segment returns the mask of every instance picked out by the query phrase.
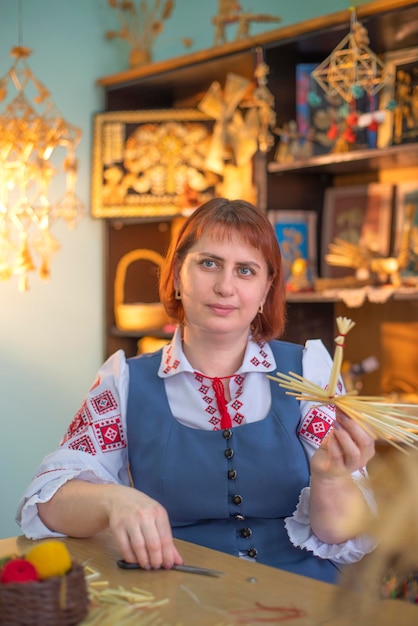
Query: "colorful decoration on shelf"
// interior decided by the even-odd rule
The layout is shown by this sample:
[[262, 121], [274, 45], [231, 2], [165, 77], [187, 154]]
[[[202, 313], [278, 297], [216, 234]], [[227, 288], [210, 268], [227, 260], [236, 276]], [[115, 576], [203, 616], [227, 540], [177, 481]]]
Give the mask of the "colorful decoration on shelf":
[[312, 156], [329, 153], [343, 153], [356, 149], [373, 148], [376, 144], [378, 127], [385, 120], [385, 112], [377, 110], [377, 92], [392, 78], [386, 66], [368, 46], [369, 40], [366, 28], [357, 21], [355, 10], [352, 8], [349, 32], [324, 61], [318, 65], [301, 64], [298, 66], [297, 87], [300, 91], [299, 96], [305, 91], [308, 77], [312, 82], [308, 94], [304, 93], [305, 107], [310, 113], [310, 124], [303, 147], [298, 154], [298, 158], [308, 158]]
[[[39, 257], [39, 276], [44, 279], [49, 279], [51, 259], [61, 246], [51, 232], [51, 225], [59, 219], [63, 219], [72, 230], [84, 215], [85, 209], [75, 192], [78, 164], [75, 152], [81, 137], [81, 131], [63, 118], [52, 101], [48, 90], [33, 74], [26, 60], [32, 54], [30, 49], [20, 45], [11, 49], [11, 54], [15, 59], [7, 74], [0, 81], [0, 102], [4, 103], [4, 109], [0, 114], [0, 280], [8, 280], [14, 275], [19, 275], [19, 291], [27, 291], [29, 287], [28, 273], [37, 268], [33, 253]], [[66, 191], [60, 200], [53, 202], [50, 193], [61, 177], [53, 163], [57, 161], [60, 148], [65, 152], [61, 167], [65, 179]]]
[[[255, 193], [252, 183], [252, 158], [257, 151], [266, 152], [273, 144], [274, 140], [269, 129], [275, 125], [274, 99], [267, 86], [268, 67], [260, 58], [254, 72], [254, 81], [233, 73], [227, 74], [224, 91], [218, 81], [214, 81], [198, 105], [199, 109], [215, 121], [212, 137], [205, 165], [207, 170], [223, 176], [221, 187], [216, 190], [228, 197], [241, 197], [255, 202]], [[262, 51], [256, 51], [260, 55]]]
[[390, 78], [385, 69], [385, 65], [373, 51], [368, 47], [369, 41], [367, 30], [357, 19], [355, 10], [351, 9], [350, 31], [325, 60], [312, 72], [312, 76], [329, 96], [338, 94], [348, 103], [360, 98], [365, 94], [374, 95], [381, 89]]
[[171, 16], [174, 6], [174, 0], [166, 0], [163, 5], [160, 0], [154, 0], [148, 5], [147, 0], [140, 0], [137, 7], [134, 1], [124, 0], [108, 0], [108, 5], [112, 8], [116, 10], [120, 24], [120, 29], [117, 31], [112, 30], [106, 32], [107, 39], [111, 39], [119, 38], [126, 41], [130, 47], [129, 60], [129, 66], [134, 67], [143, 65], [152, 62], [152, 48], [155, 38], [163, 31], [163, 23]]
[[214, 44], [215, 46], [226, 43], [226, 26], [237, 23], [238, 25], [235, 39], [238, 40], [250, 37], [250, 26], [252, 22], [276, 23], [281, 21], [281, 17], [264, 14], [258, 14], [243, 10], [239, 2], [235, 0], [218, 0], [218, 14], [211, 19], [215, 27], [215, 39]]

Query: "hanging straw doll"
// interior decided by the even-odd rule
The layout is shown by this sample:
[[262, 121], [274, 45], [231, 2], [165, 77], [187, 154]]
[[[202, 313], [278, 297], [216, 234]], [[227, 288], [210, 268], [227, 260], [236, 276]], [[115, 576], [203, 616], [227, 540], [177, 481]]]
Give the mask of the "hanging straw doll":
[[[379, 397], [369, 396], [358, 396], [356, 389], [340, 396], [334, 396], [340, 372], [346, 334], [356, 325], [352, 320], [340, 317], [336, 320], [339, 333], [335, 340], [336, 346], [328, 388], [324, 389], [291, 371], [288, 375], [277, 372], [277, 377], [269, 376], [299, 400], [313, 402], [319, 405], [332, 404], [358, 423], [375, 438], [390, 444], [393, 450], [382, 459], [377, 458], [373, 463], [373, 470], [370, 478], [379, 516], [360, 519], [360, 512], [352, 511], [353, 522], [377, 540], [377, 548], [363, 559], [344, 571], [339, 589], [336, 593], [336, 605], [338, 612], [344, 612], [344, 605], [353, 599], [351, 595], [346, 593], [346, 589], [363, 591], [356, 598], [355, 609], [360, 617], [364, 617], [378, 599], [397, 598], [418, 604], [418, 404], [390, 403]], [[350, 608], [351, 619], [353, 607], [351, 603]]]

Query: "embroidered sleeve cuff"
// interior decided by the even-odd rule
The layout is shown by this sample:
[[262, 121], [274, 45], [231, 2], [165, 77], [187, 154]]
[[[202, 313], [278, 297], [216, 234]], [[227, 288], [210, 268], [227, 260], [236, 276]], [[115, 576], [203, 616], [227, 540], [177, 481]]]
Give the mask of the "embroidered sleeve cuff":
[[[53, 462], [48, 463], [48, 457], [46, 457], [45, 462], [40, 468], [39, 472], [30, 484], [20, 500], [16, 516], [16, 521], [26, 536], [31, 539], [38, 539], [63, 535], [52, 531], [44, 525], [39, 516], [37, 504], [41, 502], [47, 502], [53, 497], [60, 487], [70, 480], [77, 478], [92, 483], [118, 483], [129, 485], [129, 477], [127, 472], [122, 472], [116, 478], [99, 465], [88, 467], [77, 461], [77, 455], [82, 453], [66, 451], [61, 451], [60, 457]], [[76, 457], [70, 462], [70, 456]], [[61, 463], [58, 461], [66, 461]]]
[[285, 526], [289, 537], [293, 545], [312, 552], [318, 557], [331, 560], [338, 564], [344, 565], [359, 561], [366, 554], [372, 551], [376, 546], [376, 542], [366, 535], [361, 535], [355, 538], [339, 544], [327, 544], [319, 540], [314, 534], [311, 528], [309, 516], [310, 488], [307, 487], [302, 490], [296, 510], [291, 517], [285, 518]]

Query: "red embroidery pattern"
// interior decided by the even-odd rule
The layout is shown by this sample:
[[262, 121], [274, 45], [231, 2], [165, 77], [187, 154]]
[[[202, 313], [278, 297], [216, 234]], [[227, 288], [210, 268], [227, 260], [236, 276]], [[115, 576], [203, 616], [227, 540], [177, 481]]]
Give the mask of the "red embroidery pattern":
[[99, 395], [92, 397], [91, 402], [95, 411], [99, 416], [110, 411], [117, 409], [117, 404], [110, 390], [106, 390]]
[[93, 443], [91, 439], [88, 435], [86, 435], [75, 440], [68, 444], [68, 448], [74, 450], [88, 453], [92, 455], [96, 455], [96, 450]]
[[176, 359], [172, 361], [171, 350], [172, 352], [172, 344], [170, 344], [166, 352], [165, 362], [163, 372], [164, 374], [168, 374], [172, 369], [176, 370], [180, 364], [180, 360]]
[[78, 412], [73, 419], [64, 436], [62, 440], [60, 445], [86, 431], [89, 426], [92, 422], [92, 416], [85, 401], [82, 406]]
[[237, 413], [234, 415], [232, 422], [233, 421], [238, 424], [241, 424], [244, 418], [243, 414]]
[[[211, 387], [203, 382], [207, 377], [198, 372], [194, 372], [195, 380], [201, 384], [198, 390], [201, 395], [202, 401], [208, 405], [204, 410], [211, 416], [208, 422], [214, 426], [214, 430], [218, 430], [221, 422], [220, 416], [215, 416], [217, 410], [215, 405], [214, 407], [214, 399], [207, 395]], [[241, 424], [244, 418], [244, 416], [238, 412], [244, 404], [237, 399], [243, 392], [244, 375], [238, 374], [233, 377], [233, 382], [237, 385], [237, 389], [235, 393], [235, 399], [231, 406], [234, 411], [236, 411], [235, 416], [231, 417], [231, 420], [237, 424]]]
[[96, 438], [103, 452], [107, 452], [126, 447], [126, 442], [124, 438], [121, 424], [120, 415], [113, 418], [109, 418], [98, 421], [93, 424], [93, 427]]
[[322, 441], [327, 435], [333, 424], [334, 418], [318, 407], [312, 407], [308, 412], [302, 421], [299, 431], [299, 437], [319, 447]]

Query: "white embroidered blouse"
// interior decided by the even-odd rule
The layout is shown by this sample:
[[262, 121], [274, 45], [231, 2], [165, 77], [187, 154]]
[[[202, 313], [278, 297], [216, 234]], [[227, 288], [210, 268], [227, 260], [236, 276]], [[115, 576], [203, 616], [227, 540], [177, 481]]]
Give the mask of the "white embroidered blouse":
[[[124, 352], [120, 350], [110, 357], [101, 367], [94, 383], [56, 450], [45, 457], [20, 501], [16, 519], [26, 536], [35, 539], [62, 535], [49, 530], [38, 517], [37, 502], [47, 502], [65, 482], [77, 478], [94, 483], [120, 483], [129, 486], [126, 415], [129, 380], [129, 371]], [[190, 428], [219, 429], [221, 418], [210, 380], [192, 368], [183, 353], [180, 333], [177, 329], [171, 342], [163, 348], [158, 375], [163, 378], [170, 408], [174, 417]], [[270, 382], [264, 374], [275, 373], [276, 362], [268, 344], [254, 342], [249, 340], [241, 367], [229, 381], [231, 401], [226, 405], [234, 427], [263, 419], [268, 413], [271, 401]], [[301, 491], [298, 505], [293, 515], [285, 520], [288, 535], [294, 545], [311, 551], [319, 557], [330, 559], [339, 564], [356, 562], [376, 546], [368, 536], [361, 536], [343, 543], [332, 545], [321, 542], [312, 532], [309, 521], [309, 486]], [[317, 407], [301, 402], [301, 419], [297, 433], [309, 459], [332, 427], [334, 416], [333, 407]], [[323, 387], [327, 385], [332, 364], [331, 357], [320, 340], [308, 340], [305, 346], [302, 361], [303, 375], [311, 381]], [[372, 509], [374, 499], [367, 486], [367, 476], [365, 471], [352, 474]]]

